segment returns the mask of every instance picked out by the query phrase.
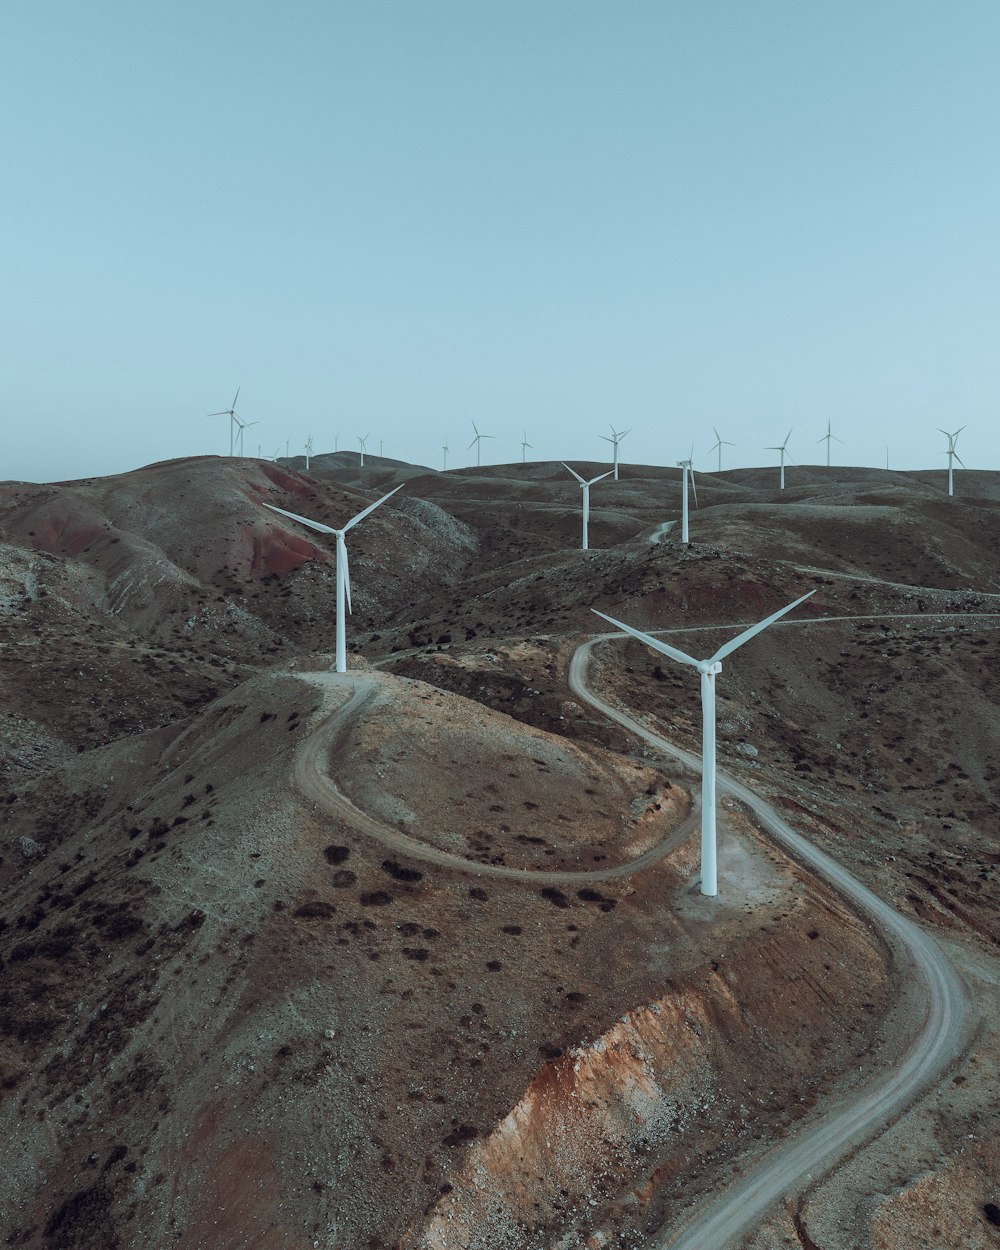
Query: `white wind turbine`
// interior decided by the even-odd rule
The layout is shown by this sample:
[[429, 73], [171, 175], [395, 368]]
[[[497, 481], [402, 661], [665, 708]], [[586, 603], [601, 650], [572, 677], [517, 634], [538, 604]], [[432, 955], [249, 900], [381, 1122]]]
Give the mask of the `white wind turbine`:
[[347, 672], [346, 653], [346, 628], [345, 605], [348, 612], [352, 611], [351, 602], [349, 565], [345, 537], [347, 533], [393, 495], [402, 488], [401, 484], [353, 517], [339, 529], [331, 527], [269, 504], [263, 506], [321, 533], [336, 535], [336, 659], [335, 670], [339, 673]]
[[585, 480], [564, 462], [560, 462], [579, 482], [582, 492], [582, 537], [581, 550], [588, 550], [589, 502], [589, 493], [591, 487], [611, 474], [610, 470], [589, 481]]
[[[787, 453], [787, 444], [791, 434], [792, 430], [791, 427], [782, 445], [764, 448], [771, 450], [778, 450], [780, 453], [780, 489], [785, 489], [785, 457]], [[789, 456], [789, 460], [791, 463], [791, 457]]]
[[442, 446], [443, 460], [443, 467], [442, 471], [447, 471], [447, 459], [449, 452], [448, 441], [446, 436], [445, 444]]
[[629, 429], [618, 433], [610, 423], [611, 437], [605, 436], [599, 436], [602, 440], [612, 443], [613, 447], [613, 472], [615, 481], [619, 480], [619, 444], [630, 431]]
[[526, 438], [526, 430], [523, 430], [523, 436], [521, 444], [522, 454], [522, 464], [526, 464], [526, 449], [533, 449], [533, 445], [528, 442]]
[[952, 434], [938, 427], [940, 432], [944, 434], [948, 439], [948, 449], [946, 453], [948, 457], [948, 495], [953, 497], [953, 460], [957, 460], [960, 465], [965, 469], [966, 467], [958, 455], [955, 446], [958, 435], [967, 427], [961, 427]]
[[335, 433], [335, 454], [339, 449], [339, 433]]
[[487, 434], [481, 434], [478, 429], [474, 421], [472, 421], [473, 428], [475, 433], [475, 437], [469, 445], [467, 449], [471, 449], [475, 445], [477, 453], [477, 467], [480, 467], [480, 444], [482, 439], [487, 438], [493, 438], [494, 436]]
[[241, 388], [238, 386], [237, 391], [232, 402], [230, 409], [208, 414], [209, 416], [226, 415], [230, 417], [230, 458], [234, 455], [236, 425], [238, 418], [235, 412], [235, 405]]
[[360, 467], [364, 468], [364, 461], [365, 447], [367, 440], [371, 435], [367, 435], [363, 437], [357, 435], [357, 440], [360, 446]]
[[693, 466], [693, 446], [689, 458], [683, 461], [677, 462], [678, 466], [682, 468], [682, 514], [681, 541], [684, 546], [689, 544], [689, 532], [688, 519], [689, 515], [688, 502], [688, 476], [689, 472], [695, 507], [698, 507], [696, 487]]
[[716, 443], [710, 448], [709, 454], [718, 451], [718, 471], [722, 472], [722, 450], [723, 446], [735, 446], [736, 444], [727, 440], [723, 440], [715, 427], [712, 428], [716, 436]]
[[752, 638], [814, 594], [813, 590], [735, 637], [718, 649], [710, 659], [699, 660], [647, 634], [593, 609], [603, 619], [657, 651], [679, 662], [696, 668], [701, 676], [701, 694], [703, 718], [701, 845], [701, 894], [714, 897], [718, 891], [716, 819], [716, 771], [715, 680], [722, 667], [721, 661]]
[[828, 418], [828, 426], [827, 433], [816, 442], [820, 443], [825, 441], [827, 445], [827, 451], [826, 466], [830, 468], [831, 460], [831, 453], [830, 444], [832, 440], [842, 444], [842, 440], [832, 435], [831, 428], [831, 423]]
[[313, 453], [313, 436], [310, 434], [305, 443], [305, 469], [308, 473], [310, 466], [310, 458]]
[[239, 427], [237, 437], [239, 451], [238, 452], [240, 458], [244, 457], [244, 429], [251, 428], [260, 422], [256, 421], [252, 422], [244, 422], [237, 414], [233, 414], [238, 427]]

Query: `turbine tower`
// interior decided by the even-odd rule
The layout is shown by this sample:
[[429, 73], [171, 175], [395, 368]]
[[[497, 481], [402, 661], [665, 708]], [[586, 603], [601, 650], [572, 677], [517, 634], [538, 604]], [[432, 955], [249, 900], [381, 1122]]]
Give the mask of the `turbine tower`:
[[445, 443], [442, 447], [443, 457], [443, 471], [447, 471], [447, 460], [449, 449], [446, 434], [446, 439]]
[[475, 437], [469, 445], [467, 449], [471, 449], [475, 445], [477, 453], [477, 467], [480, 467], [480, 444], [482, 439], [487, 438], [493, 438], [494, 436], [487, 434], [481, 434], [478, 429], [474, 421], [472, 421], [473, 428], [475, 433]]
[[339, 449], [339, 433], [335, 433], [335, 454]]
[[619, 480], [619, 444], [630, 431], [629, 429], [618, 433], [610, 423], [611, 437], [605, 436], [599, 436], [603, 441], [607, 441], [613, 444], [613, 472], [615, 481]]
[[521, 444], [522, 454], [522, 464], [526, 464], [526, 449], [533, 449], [533, 445], [528, 442], [526, 438], [526, 430], [522, 430], [523, 435]]
[[241, 388], [238, 386], [237, 391], [232, 402], [230, 409], [208, 414], [210, 416], [226, 415], [230, 417], [230, 458], [234, 455], [236, 423], [238, 419], [235, 409], [235, 405]]
[[590, 487], [610, 475], [612, 470], [608, 471], [589, 481], [585, 480], [564, 462], [561, 462], [579, 483], [582, 491], [582, 537], [581, 550], [588, 550], [589, 498]]
[[348, 612], [352, 611], [351, 602], [349, 565], [345, 537], [347, 533], [393, 495], [402, 488], [401, 484], [353, 517], [339, 529], [333, 528], [272, 505], [264, 504], [267, 508], [321, 533], [336, 535], [336, 656], [335, 671], [342, 673], [347, 672], [346, 653], [346, 629], [345, 606]]
[[360, 445], [360, 467], [364, 468], [364, 463], [365, 445], [367, 440], [370, 435], [367, 435], [363, 437], [357, 435], [357, 440]]
[[842, 440], [831, 434], [831, 423], [828, 418], [828, 426], [827, 433], [816, 442], [820, 443], [825, 441], [827, 445], [827, 450], [826, 467], [830, 467], [831, 463], [830, 452], [831, 452], [830, 445], [831, 441], [836, 441], [842, 444]]
[[[792, 430], [790, 429], [782, 445], [765, 448], [771, 450], [778, 450], [780, 453], [780, 484], [779, 489], [783, 490], [785, 487], [785, 475], [784, 471], [785, 465], [785, 457], [787, 453], [787, 446]], [[788, 460], [793, 463], [790, 455]]]
[[620, 630], [644, 643], [654, 650], [679, 662], [696, 668], [701, 676], [701, 692], [703, 719], [701, 844], [701, 894], [714, 897], [718, 892], [716, 820], [716, 745], [715, 722], [715, 680], [722, 667], [721, 661], [752, 638], [814, 594], [813, 590], [727, 642], [708, 659], [698, 660], [682, 651], [593, 609], [597, 614]]
[[310, 466], [310, 458], [313, 452], [313, 436], [310, 434], [305, 443], [305, 469], [308, 473]]
[[716, 436], [716, 443], [710, 448], [709, 454], [718, 451], [718, 471], [722, 472], [722, 450], [723, 446], [735, 446], [736, 444], [727, 440], [723, 440], [715, 427], [712, 428]]
[[953, 461], [957, 460], [960, 465], [965, 469], [966, 467], [958, 455], [955, 446], [958, 435], [967, 427], [961, 427], [952, 434], [938, 427], [940, 432], [944, 434], [948, 439], [948, 448], [946, 453], [948, 457], [948, 495], [953, 497]]
[[688, 474], [690, 473], [691, 486], [694, 498], [695, 507], [698, 507], [696, 487], [693, 466], [693, 446], [689, 458], [683, 461], [677, 462], [678, 467], [682, 467], [682, 512], [681, 541], [683, 545], [689, 545], [689, 532], [688, 519], [689, 515], [688, 502]]

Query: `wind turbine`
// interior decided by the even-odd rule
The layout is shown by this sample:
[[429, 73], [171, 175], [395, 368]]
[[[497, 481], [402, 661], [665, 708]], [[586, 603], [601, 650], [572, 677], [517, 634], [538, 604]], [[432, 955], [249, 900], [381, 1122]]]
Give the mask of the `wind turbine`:
[[630, 431], [626, 430], [618, 433], [610, 423], [611, 437], [605, 436], [599, 436], [603, 441], [607, 441], [613, 444], [613, 465], [614, 481], [619, 480], [619, 444]]
[[230, 457], [234, 456], [235, 436], [236, 423], [238, 418], [235, 412], [235, 405], [241, 388], [238, 386], [237, 391], [232, 402], [230, 409], [208, 414], [209, 416], [226, 415], [230, 416]]
[[488, 434], [481, 434], [478, 429], [474, 421], [472, 421], [475, 436], [467, 449], [471, 449], [475, 445], [477, 452], [477, 467], [480, 467], [480, 443], [482, 439], [495, 437]]
[[826, 466], [830, 468], [830, 444], [832, 440], [842, 444], [842, 440], [831, 434], [831, 423], [828, 418], [828, 429], [826, 435], [822, 436], [817, 442], [826, 442], [827, 446], [827, 455]]
[[447, 460], [449, 449], [446, 434], [446, 439], [445, 443], [442, 447], [443, 457], [443, 471], [447, 471]]
[[335, 433], [335, 454], [339, 449], [339, 433]]
[[313, 452], [313, 436], [310, 434], [305, 444], [305, 469], [308, 473], [310, 466], [310, 457]]
[[260, 422], [256, 421], [252, 422], [244, 422], [238, 415], [234, 414], [235, 420], [239, 427], [237, 438], [240, 458], [244, 457], [244, 432], [246, 428], [251, 428]]
[[708, 659], [698, 660], [682, 651], [593, 609], [597, 614], [620, 630], [646, 644], [654, 650], [679, 662], [696, 668], [701, 676], [701, 695], [703, 715], [701, 846], [701, 894], [714, 897], [718, 892], [716, 821], [716, 771], [715, 680], [722, 667], [721, 661], [752, 638], [814, 594], [813, 590], [727, 642]]
[[523, 436], [521, 445], [522, 453], [522, 464], [526, 464], [526, 449], [533, 449], [533, 445], [526, 441], [526, 430], [523, 430]]
[[271, 460], [276, 462], [281, 454], [281, 450], [280, 445], [276, 448]]
[[563, 461], [563, 467], [567, 469], [580, 484], [582, 492], [582, 537], [581, 550], [588, 550], [589, 495], [591, 486], [610, 475], [612, 471], [610, 470], [589, 481], [585, 480]]
[[349, 565], [345, 537], [348, 532], [400, 489], [401, 484], [353, 517], [341, 529], [333, 528], [269, 504], [263, 506], [319, 532], [336, 536], [336, 670], [340, 674], [347, 671], [346, 654], [346, 632], [345, 601], [347, 611], [352, 611], [351, 604]]
[[367, 435], [363, 437], [357, 435], [357, 440], [360, 445], [360, 467], [364, 468], [364, 461], [365, 445], [367, 440], [370, 435]]
[[717, 441], [710, 449], [709, 454], [716, 451], [718, 452], [718, 471], [722, 472], [722, 446], [735, 446], [736, 444], [727, 440], [723, 440], [714, 426], [712, 431], [715, 433]]
[[688, 514], [688, 476], [690, 472], [691, 487], [693, 492], [695, 507], [698, 508], [697, 496], [693, 466], [693, 446], [689, 458], [683, 461], [677, 462], [678, 466], [682, 468], [683, 473], [682, 480], [682, 514], [681, 541], [683, 545], [688, 545], [689, 541]]
[[[779, 450], [780, 454], [780, 489], [785, 489], [784, 465], [787, 452], [787, 446], [792, 430], [790, 429], [782, 445], [769, 447], [764, 449]], [[788, 460], [792, 461], [790, 455]]]
[[953, 496], [953, 460], [957, 460], [962, 467], [966, 468], [955, 450], [955, 446], [958, 435], [967, 427], [961, 427], [952, 434], [938, 427], [940, 432], [944, 434], [948, 439], [948, 449], [946, 453], [948, 457], [948, 495]]

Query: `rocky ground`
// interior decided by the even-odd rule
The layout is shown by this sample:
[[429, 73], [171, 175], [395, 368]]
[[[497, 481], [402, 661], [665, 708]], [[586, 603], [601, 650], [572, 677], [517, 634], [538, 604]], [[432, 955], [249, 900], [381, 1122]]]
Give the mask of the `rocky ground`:
[[[968, 980], [977, 1022], [963, 1058], [905, 1117], [766, 1220], [748, 1247], [986, 1247], [1000, 1242], [1000, 1182], [988, 1135], [997, 1089], [997, 836], [1000, 476], [962, 473], [958, 499], [943, 497], [940, 476], [796, 468], [783, 495], [763, 470], [701, 476], [690, 548], [648, 538], [678, 511], [677, 471], [632, 468], [594, 489], [590, 553], [577, 552], [578, 488], [558, 465], [511, 466], [446, 474], [342, 455], [315, 457], [311, 467], [198, 457], [108, 479], [50, 485], [0, 484], [0, 609], [6, 629], [0, 678], [0, 1229], [8, 1244], [32, 1247], [428, 1247], [641, 1246], [721, 1181], [893, 1057], [921, 1008], [904, 993], [891, 950], [832, 893], [760, 838], [745, 812], [725, 807], [721, 899], [709, 906], [696, 892], [696, 782], [569, 693], [565, 671], [578, 641], [603, 629], [591, 606], [643, 628], [681, 628], [674, 645], [708, 655], [730, 634], [711, 627], [751, 621], [815, 587], [799, 618], [853, 618], [778, 627], [728, 659], [719, 682], [719, 759], [881, 894], [943, 939]], [[595, 652], [592, 685], [679, 744], [698, 750], [697, 681], [636, 643], [613, 642]], [[264, 500], [336, 525], [402, 481], [404, 489], [351, 533], [352, 683], [331, 682], [333, 567], [329, 545], [260, 506]]]

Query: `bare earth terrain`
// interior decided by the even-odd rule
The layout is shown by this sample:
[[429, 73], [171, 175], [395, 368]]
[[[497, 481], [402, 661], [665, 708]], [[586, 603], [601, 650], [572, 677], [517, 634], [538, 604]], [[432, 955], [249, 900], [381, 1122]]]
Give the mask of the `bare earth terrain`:
[[[942, 475], [796, 467], [779, 493], [774, 470], [701, 475], [690, 548], [677, 542], [679, 471], [627, 465], [591, 497], [591, 551], [579, 552], [579, 489], [558, 465], [501, 466], [445, 473], [345, 453], [286, 463], [195, 458], [81, 483], [0, 485], [0, 1244], [38, 1250], [188, 1248], [472, 1250], [745, 1246], [746, 1250], [981, 1250], [1000, 1245], [1000, 1174], [990, 1128], [1000, 1108], [997, 785], [1000, 774], [1000, 474], [961, 472], [949, 500]], [[626, 638], [607, 639], [592, 606], [706, 656], [743, 625], [816, 588], [804, 608], [727, 659], [719, 680], [720, 896], [698, 893], [700, 704], [694, 675]], [[402, 481], [404, 489], [351, 533], [350, 673], [333, 674], [333, 548], [261, 506], [265, 501], [335, 525]]]

